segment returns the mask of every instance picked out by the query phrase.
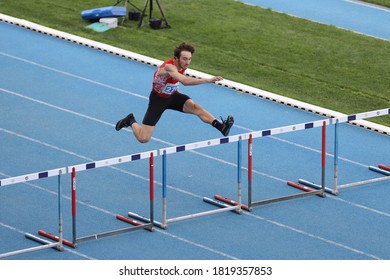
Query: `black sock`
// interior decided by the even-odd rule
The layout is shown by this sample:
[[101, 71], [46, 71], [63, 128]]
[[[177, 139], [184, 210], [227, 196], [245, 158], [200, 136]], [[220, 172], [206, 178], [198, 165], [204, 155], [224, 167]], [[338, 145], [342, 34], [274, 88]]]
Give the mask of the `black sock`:
[[134, 115], [132, 115], [132, 116], [129, 120], [128, 126], [132, 127], [133, 123], [137, 123], [136, 122]]
[[130, 122], [129, 126], [132, 127], [133, 124], [138, 122], [134, 120]]
[[223, 125], [223, 124], [216, 119], [214, 119], [213, 123], [212, 121], [212, 126], [216, 128], [220, 131], [222, 131]]

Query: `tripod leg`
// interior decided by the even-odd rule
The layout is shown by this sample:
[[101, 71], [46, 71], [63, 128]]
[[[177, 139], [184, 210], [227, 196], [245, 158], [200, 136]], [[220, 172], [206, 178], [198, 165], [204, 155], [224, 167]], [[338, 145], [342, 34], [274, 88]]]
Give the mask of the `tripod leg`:
[[161, 14], [166, 25], [166, 27], [170, 27], [170, 26], [164, 14], [160, 4], [158, 0], [156, 0], [156, 2], [159, 8]]
[[[124, 4], [126, 12], [126, 14], [128, 10], [127, 7], [127, 0], [125, 0], [125, 6]], [[126, 15], [125, 15], [122, 20], [122, 25], [123, 25], [126, 18]]]
[[143, 20], [146, 10], [149, 0], [146, 0], [145, 3], [144, 8], [142, 12], [141, 17], [139, 21], [138, 26], [140, 28], [142, 26]]

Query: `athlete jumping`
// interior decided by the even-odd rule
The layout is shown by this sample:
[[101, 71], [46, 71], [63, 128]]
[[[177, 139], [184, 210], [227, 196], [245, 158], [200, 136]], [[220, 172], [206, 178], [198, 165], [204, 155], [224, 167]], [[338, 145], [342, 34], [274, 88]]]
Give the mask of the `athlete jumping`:
[[207, 83], [213, 83], [224, 79], [219, 76], [208, 78], [194, 78], [184, 75], [185, 71], [190, 65], [195, 49], [192, 45], [186, 43], [182, 43], [174, 49], [174, 57], [165, 61], [155, 72], [152, 88], [149, 98], [149, 102], [148, 107], [141, 125], [136, 122], [134, 114], [131, 113], [124, 118], [118, 121], [115, 128], [118, 131], [125, 127], [131, 127], [134, 134], [139, 142], [144, 143], [149, 141], [156, 125], [165, 110], [170, 109], [185, 113], [193, 114], [197, 116], [204, 122], [210, 124], [221, 132], [225, 136], [227, 136], [234, 122], [234, 118], [229, 115], [226, 120], [218, 120], [201, 106], [196, 103], [188, 96], [179, 92], [179, 83], [186, 85], [197, 85]]

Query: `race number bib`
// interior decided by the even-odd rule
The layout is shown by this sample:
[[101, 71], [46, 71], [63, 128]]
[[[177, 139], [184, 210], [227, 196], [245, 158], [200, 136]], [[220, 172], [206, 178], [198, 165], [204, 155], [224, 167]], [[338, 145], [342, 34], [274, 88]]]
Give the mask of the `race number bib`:
[[179, 83], [175, 83], [177, 84], [166, 84], [162, 92], [165, 94], [171, 94], [177, 91], [178, 89]]

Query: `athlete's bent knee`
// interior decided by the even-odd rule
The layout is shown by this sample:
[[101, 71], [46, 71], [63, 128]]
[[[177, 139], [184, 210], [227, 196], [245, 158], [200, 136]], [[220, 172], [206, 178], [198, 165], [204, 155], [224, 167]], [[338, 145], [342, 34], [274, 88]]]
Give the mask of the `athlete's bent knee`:
[[146, 136], [142, 136], [136, 139], [141, 143], [147, 143], [150, 139], [151, 137]]

